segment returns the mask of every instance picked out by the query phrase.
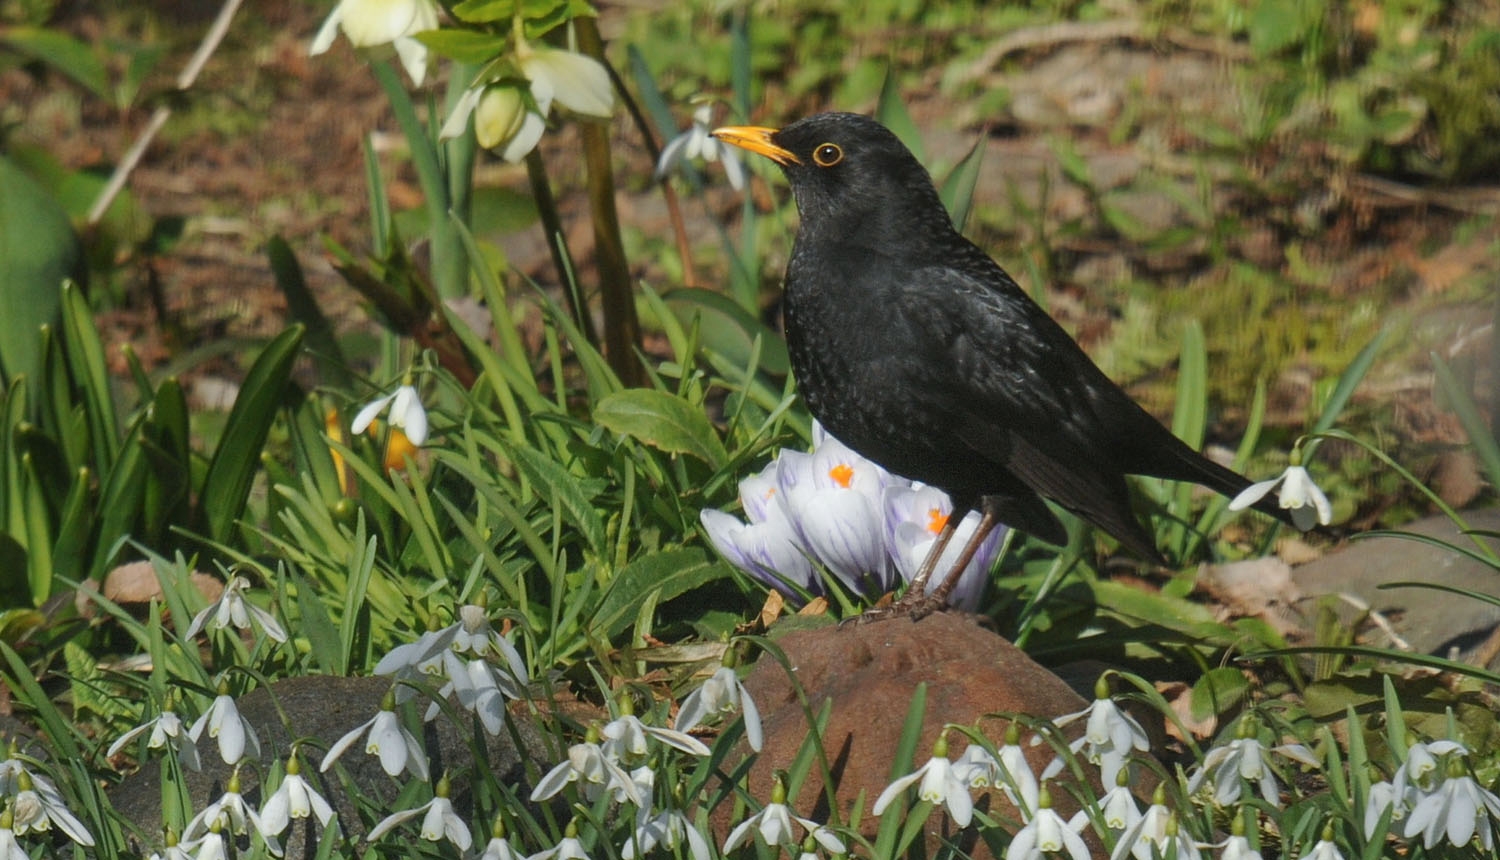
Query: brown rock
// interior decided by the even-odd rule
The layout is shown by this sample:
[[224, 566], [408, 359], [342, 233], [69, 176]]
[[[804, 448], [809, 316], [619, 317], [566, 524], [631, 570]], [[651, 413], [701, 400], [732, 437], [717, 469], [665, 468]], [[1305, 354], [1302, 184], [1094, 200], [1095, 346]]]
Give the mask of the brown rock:
[[[902, 618], [864, 624], [826, 627], [790, 633], [776, 640], [794, 670], [791, 678], [780, 662], [768, 656], [761, 659], [744, 681], [763, 714], [765, 742], [749, 773], [750, 793], [763, 800], [769, 797], [773, 771], [791, 766], [809, 733], [808, 711], [816, 715], [828, 700], [833, 704], [822, 738], [834, 782], [839, 822], [847, 822], [857, 799], [864, 793], [861, 833], [872, 838], [880, 822], [868, 810], [891, 779], [892, 759], [916, 686], [926, 683], [927, 705], [913, 765], [924, 763], [943, 724], [977, 724], [986, 714], [1015, 713], [1051, 718], [1083, 709], [1088, 704], [1061, 680], [1007, 641], [962, 615], [937, 613], [915, 622]], [[831, 818], [819, 768], [815, 765], [790, 804], [798, 814], [823, 822]], [[960, 833], [943, 814], [933, 814], [926, 823], [930, 856], [943, 836], [954, 837], [965, 851], [986, 856], [973, 828]], [[977, 799], [976, 807], [1013, 820], [1016, 813], [998, 792]], [[1041, 744], [1027, 753], [1038, 773], [1052, 757], [1051, 748]], [[1004, 720], [990, 720], [982, 727], [998, 746], [1005, 726]], [[956, 759], [968, 743], [960, 733], [949, 734], [950, 758]], [[722, 804], [716, 825], [722, 838], [730, 822], [724, 819], [730, 804]], [[806, 694], [808, 709], [799, 701], [798, 686]]]

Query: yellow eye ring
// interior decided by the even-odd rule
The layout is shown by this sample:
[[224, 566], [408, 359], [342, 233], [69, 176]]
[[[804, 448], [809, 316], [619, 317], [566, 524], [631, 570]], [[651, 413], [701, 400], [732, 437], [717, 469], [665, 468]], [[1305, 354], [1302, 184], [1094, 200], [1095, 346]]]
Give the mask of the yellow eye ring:
[[813, 153], [813, 161], [820, 167], [831, 167], [842, 161], [844, 154], [842, 150], [838, 145], [831, 143], [823, 143], [816, 148]]

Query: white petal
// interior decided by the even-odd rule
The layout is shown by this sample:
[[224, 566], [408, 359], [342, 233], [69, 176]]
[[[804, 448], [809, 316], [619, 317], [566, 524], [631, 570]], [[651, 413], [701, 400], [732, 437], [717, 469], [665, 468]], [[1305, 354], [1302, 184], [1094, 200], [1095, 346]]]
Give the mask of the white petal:
[[613, 107], [613, 92], [607, 71], [601, 63], [588, 56], [565, 50], [543, 48], [529, 50], [520, 56], [520, 63], [523, 73], [533, 84], [533, 92], [539, 103], [543, 100], [542, 94], [535, 92], [539, 83], [544, 85], [559, 104], [577, 113], [603, 118], [611, 117]]
[[1232, 499], [1228, 506], [1230, 511], [1239, 511], [1250, 507], [1266, 496], [1281, 479], [1281, 475], [1275, 478], [1254, 483], [1243, 490]]
[[351, 432], [356, 435], [363, 433], [367, 430], [374, 420], [397, 395], [393, 392], [368, 403], [357, 413], [351, 425]]
[[312, 43], [309, 49], [309, 56], [315, 56], [325, 52], [330, 48], [337, 35], [342, 16], [342, 5], [337, 5], [326, 19]]
[[881, 815], [901, 793], [923, 777], [926, 767], [903, 776], [894, 781], [882, 791], [871, 810], [874, 815]]
[[467, 128], [469, 119], [485, 91], [485, 87], [474, 87], [465, 91], [455, 103], [439, 132], [439, 140], [448, 140], [462, 136]]
[[[502, 158], [509, 163], [517, 163], [524, 159], [536, 146], [546, 129], [545, 121], [542, 116], [534, 112], [528, 111], [523, 119], [520, 127], [502, 152]], [[535, 85], [532, 92], [535, 93]]]

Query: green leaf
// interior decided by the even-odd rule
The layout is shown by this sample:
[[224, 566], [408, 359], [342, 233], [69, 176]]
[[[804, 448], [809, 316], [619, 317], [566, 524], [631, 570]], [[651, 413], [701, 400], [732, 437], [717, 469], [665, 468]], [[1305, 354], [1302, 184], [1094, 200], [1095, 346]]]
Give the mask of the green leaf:
[[353, 380], [331, 325], [306, 283], [301, 266], [291, 248], [282, 236], [276, 235], [268, 239], [266, 253], [278, 286], [286, 298], [288, 311], [292, 319], [306, 327], [308, 351], [317, 365], [320, 377], [324, 384], [341, 389], [350, 388]]
[[690, 324], [695, 315], [699, 322], [700, 341], [705, 348], [714, 350], [736, 367], [745, 367], [755, 348], [756, 338], [760, 339], [759, 369], [778, 376], [786, 375], [791, 368], [785, 342], [780, 335], [734, 300], [719, 292], [698, 288], [683, 288], [667, 292], [662, 298], [684, 324]]
[[732, 574], [727, 564], [710, 560], [705, 550], [693, 548], [662, 551], [643, 556], [617, 572], [607, 593], [603, 596], [588, 625], [590, 629], [608, 638], [616, 636], [634, 622], [638, 604], [654, 591], [659, 603], [664, 603], [680, 595]]
[[11, 380], [21, 375], [36, 377], [39, 370], [39, 330], [42, 325], [55, 323], [60, 308], [59, 291], [64, 280], [81, 270], [82, 250], [67, 216], [52, 194], [5, 157], [0, 157], [0, 306], [6, 309], [0, 316], [0, 380]]
[[452, 14], [460, 20], [473, 23], [484, 23], [496, 21], [510, 21], [517, 13], [516, 0], [464, 0], [452, 8]]
[[100, 99], [113, 104], [113, 91], [104, 64], [88, 44], [54, 28], [26, 27], [0, 28], [0, 40], [8, 44], [14, 49], [52, 67], [84, 87]]
[[473, 31], [447, 28], [418, 32], [413, 37], [436, 53], [464, 64], [481, 65], [487, 63], [506, 52], [508, 45], [508, 37]]
[[1218, 667], [1208, 671], [1193, 684], [1191, 695], [1191, 714], [1194, 720], [1201, 721], [1224, 714], [1243, 699], [1249, 688], [1249, 682], [1244, 672], [1235, 667]]
[[1458, 419], [1488, 477], [1492, 487], [1500, 487], [1500, 446], [1496, 440], [1495, 431], [1490, 428], [1480, 413], [1479, 407], [1438, 354], [1434, 352], [1431, 356], [1440, 389], [1449, 407]]
[[551, 493], [553, 502], [562, 508], [578, 527], [591, 552], [598, 555], [603, 553], [606, 541], [605, 528], [599, 513], [591, 504], [580, 478], [540, 452], [524, 447], [516, 447], [508, 453], [541, 494]]
[[94, 465], [102, 472], [110, 468], [119, 452], [119, 432], [111, 381], [104, 356], [104, 348], [93, 320], [92, 311], [82, 289], [75, 283], [65, 282], [61, 289], [64, 348], [70, 377], [81, 394], [89, 426], [89, 434], [94, 450]]
[[629, 389], [610, 394], [602, 398], [594, 408], [594, 421], [613, 432], [630, 436], [647, 445], [669, 453], [691, 455], [717, 468], [724, 464], [728, 456], [714, 428], [701, 408], [671, 394], [651, 389]]
[[947, 209], [956, 229], [962, 232], [972, 207], [972, 198], [977, 183], [985, 149], [984, 139], [980, 138], [965, 156], [950, 172], [944, 180], [939, 191], [940, 198]]
[[894, 68], [888, 68], [883, 81], [875, 114], [875, 119], [888, 128], [913, 154], [919, 162], [925, 163], [926, 159], [920, 134], [901, 98]]
[[232, 531], [243, 510], [259, 464], [262, 449], [285, 395], [292, 368], [299, 354], [305, 328], [295, 324], [268, 344], [249, 371], [227, 419], [224, 434], [212, 458], [199, 495], [198, 519], [210, 540], [229, 544]]

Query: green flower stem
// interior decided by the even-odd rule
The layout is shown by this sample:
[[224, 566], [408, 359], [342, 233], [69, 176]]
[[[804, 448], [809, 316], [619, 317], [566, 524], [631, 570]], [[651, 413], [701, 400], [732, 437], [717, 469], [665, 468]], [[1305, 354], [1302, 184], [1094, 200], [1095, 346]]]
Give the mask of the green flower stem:
[[[586, 122], [581, 124], [589, 193], [596, 247], [595, 254], [599, 275], [604, 327], [605, 357], [621, 381], [628, 386], [640, 386], [646, 379], [638, 354], [641, 338], [629, 268], [621, 236], [616, 207], [608, 123]], [[594, 17], [580, 16], [574, 20], [580, 52], [603, 63], [603, 45]]]

